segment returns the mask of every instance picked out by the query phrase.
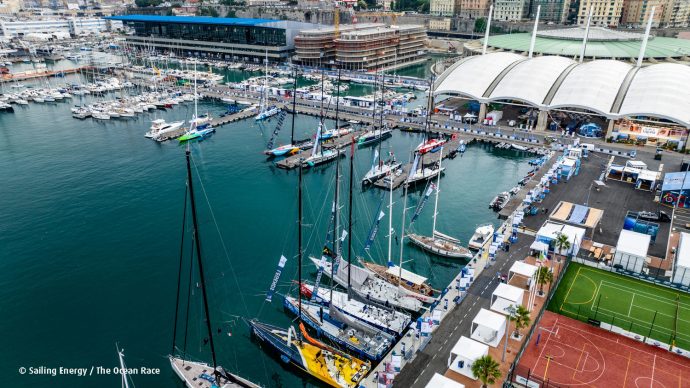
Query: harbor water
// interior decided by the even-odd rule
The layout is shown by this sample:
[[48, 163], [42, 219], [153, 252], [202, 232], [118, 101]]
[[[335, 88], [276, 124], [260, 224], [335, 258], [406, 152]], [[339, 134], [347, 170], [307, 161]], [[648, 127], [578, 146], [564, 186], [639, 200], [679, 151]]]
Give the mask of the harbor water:
[[[0, 114], [0, 173], [2, 205], [0, 209], [0, 334], [0, 358], [5, 386], [93, 387], [118, 385], [118, 374], [77, 376], [20, 373], [21, 368], [112, 368], [118, 366], [115, 343], [124, 349], [126, 365], [140, 373], [131, 377], [138, 387], [182, 386], [165, 359], [171, 351], [186, 172], [184, 150], [177, 142], [157, 143], [143, 137], [153, 119], [188, 120], [194, 111], [191, 103], [129, 119], [100, 122], [72, 119], [67, 102], [15, 107], [15, 113]], [[319, 385], [275, 358], [268, 356], [250, 337], [248, 328], [239, 317], [255, 318], [284, 327], [292, 320], [283, 310], [279, 294], [270, 305], [264, 300], [281, 254], [289, 258], [276, 293], [287, 293], [296, 274], [297, 171], [278, 170], [261, 152], [276, 125], [276, 119], [259, 125], [250, 119], [220, 127], [211, 138], [191, 144], [202, 245], [214, 331], [219, 364], [267, 387], [289, 387]], [[478, 144], [469, 147], [463, 156], [444, 161], [446, 172], [442, 179], [437, 229], [467, 242], [478, 224], [498, 221], [487, 205], [497, 193], [510, 189], [529, 171], [528, 156], [509, 151], [494, 151]], [[304, 254], [319, 255], [326, 237], [334, 188], [334, 163], [304, 172]], [[384, 264], [387, 256], [387, 219], [383, 220], [374, 246], [367, 255], [362, 248], [382, 199], [382, 192], [355, 183], [352, 233], [353, 257], [364, 256]], [[404, 250], [405, 267], [424, 275], [437, 288], [444, 288], [464, 263], [432, 257], [407, 244]], [[187, 352], [191, 357], [210, 362], [199, 288], [192, 287]], [[405, 163], [422, 135], [397, 132], [382, 145], [384, 157], [391, 153]], [[358, 183], [370, 166], [376, 146], [356, 149], [354, 176]], [[398, 260], [403, 191], [394, 191], [394, 261]], [[342, 224], [347, 228], [348, 159], [341, 159]], [[429, 201], [411, 230], [427, 234], [431, 231], [433, 201]], [[318, 119], [301, 115], [297, 120], [296, 139], [313, 136]], [[216, 116], [225, 109], [220, 103], [200, 102], [198, 111]], [[276, 146], [289, 140], [291, 118], [287, 116]], [[424, 189], [411, 190], [407, 205], [414, 209]], [[305, 259], [304, 277], [314, 280], [315, 268]], [[382, 211], [388, 212], [386, 195]]]

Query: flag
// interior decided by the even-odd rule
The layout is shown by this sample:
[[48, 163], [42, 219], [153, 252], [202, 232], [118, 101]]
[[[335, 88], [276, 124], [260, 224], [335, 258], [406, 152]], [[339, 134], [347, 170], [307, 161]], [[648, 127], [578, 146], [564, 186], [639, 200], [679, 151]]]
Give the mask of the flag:
[[345, 230], [343, 230], [342, 233], [341, 238], [341, 242], [343, 242], [347, 236], [348, 234], [349, 233]]
[[373, 243], [373, 242], [378, 231], [380, 221], [385, 215], [386, 214], [382, 211], [381, 210], [377, 218], [372, 226], [372, 228], [366, 241], [364, 249], [368, 251]]
[[276, 272], [273, 279], [269, 289], [266, 295], [266, 302], [272, 302], [272, 297], [280, 277], [283, 269], [288, 259], [283, 255], [281, 255]]

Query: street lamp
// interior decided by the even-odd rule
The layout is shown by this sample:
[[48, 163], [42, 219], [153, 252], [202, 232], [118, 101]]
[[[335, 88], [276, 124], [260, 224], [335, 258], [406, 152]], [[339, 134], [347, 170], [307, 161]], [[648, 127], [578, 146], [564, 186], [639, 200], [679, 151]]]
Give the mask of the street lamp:
[[508, 313], [506, 316], [506, 331], [505, 335], [504, 348], [502, 356], [502, 362], [506, 362], [505, 361], [507, 350], [509, 332], [509, 328], [511, 319], [512, 318], [516, 315], [517, 310], [514, 305], [510, 305], [505, 309]]

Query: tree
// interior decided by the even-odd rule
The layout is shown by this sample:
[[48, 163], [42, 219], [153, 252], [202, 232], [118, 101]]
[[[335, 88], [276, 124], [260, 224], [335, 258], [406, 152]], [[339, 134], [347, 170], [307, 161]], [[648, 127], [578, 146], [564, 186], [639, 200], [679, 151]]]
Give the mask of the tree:
[[135, 2], [136, 6], [142, 8], [152, 6], [154, 7], [159, 5], [164, 1], [162, 0], [135, 0]]
[[570, 249], [571, 245], [568, 239], [568, 236], [562, 233], [559, 233], [555, 242], [555, 246], [558, 250], [558, 253], [562, 255], [564, 250], [566, 251]]
[[199, 16], [205, 16], [218, 17], [219, 15], [218, 11], [216, 9], [209, 7], [200, 7], [197, 11], [196, 15]]
[[537, 276], [536, 280], [540, 287], [539, 292], [540, 296], [544, 294], [543, 289], [544, 285], [553, 281], [553, 273], [550, 268], [545, 266], [540, 266], [537, 272]]
[[488, 385], [495, 383], [497, 379], [501, 377], [500, 367], [499, 363], [494, 360], [490, 355], [486, 355], [475, 360], [471, 367], [472, 372], [482, 383], [482, 388], [488, 387]]
[[509, 315], [509, 320], [515, 323], [515, 329], [514, 336], [519, 338], [520, 334], [520, 330], [525, 327], [529, 326], [530, 322], [531, 322], [530, 313], [526, 308], [521, 305], [518, 305], [517, 309], [515, 309], [513, 314]]
[[235, 10], [231, 10], [233, 9], [229, 10], [228, 11], [226, 15], [227, 18], [236, 18], [236, 14]]

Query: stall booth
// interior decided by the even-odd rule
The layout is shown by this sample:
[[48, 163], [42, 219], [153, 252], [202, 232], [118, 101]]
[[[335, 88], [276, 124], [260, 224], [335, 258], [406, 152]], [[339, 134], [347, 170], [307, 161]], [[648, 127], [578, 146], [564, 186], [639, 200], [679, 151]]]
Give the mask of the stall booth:
[[478, 359], [489, 354], [489, 346], [483, 343], [478, 342], [472, 339], [462, 336], [451, 350], [448, 362], [448, 369], [477, 381], [477, 377], [472, 372], [471, 368], [473, 363]]
[[510, 314], [511, 308], [517, 308], [517, 306], [522, 305], [524, 293], [524, 289], [503, 283], [500, 283], [494, 291], [491, 297], [491, 302], [490, 309], [499, 313], [506, 315]]
[[483, 308], [482, 308], [472, 321], [471, 328], [471, 339], [483, 343], [492, 347], [497, 347], [506, 332], [506, 318], [502, 315]]
[[430, 380], [426, 385], [425, 388], [464, 388], [464, 385], [441, 374], [435, 373]]
[[690, 233], [681, 232], [679, 244], [676, 253], [673, 274], [671, 282], [685, 287], [690, 287]]
[[688, 171], [682, 172], [666, 173], [663, 180], [661, 191], [661, 196], [660, 198], [662, 203], [672, 206], [682, 207], [683, 208], [690, 207], [690, 200], [688, 200], [688, 196], [690, 196], [690, 178]]
[[539, 230], [536, 235], [536, 240], [548, 244], [551, 251], [556, 251], [555, 241], [561, 233], [562, 234], [566, 235], [570, 244], [570, 248], [566, 251], [562, 252], [558, 252], [559, 254], [576, 256], [579, 251], [583, 237], [584, 237], [586, 230], [582, 228], [574, 226], [562, 224], [551, 221], [546, 221]]
[[573, 176], [578, 174], [579, 172], [580, 163], [579, 159], [569, 158], [564, 158], [561, 164], [561, 168], [560, 179], [567, 181]]
[[614, 268], [621, 269], [632, 272], [641, 273], [646, 259], [651, 237], [649, 235], [623, 229], [620, 234], [613, 259], [613, 264]]
[[598, 225], [602, 218], [604, 213], [602, 209], [595, 208], [564, 201], [560, 201], [549, 216], [549, 220], [570, 224], [575, 226], [585, 228], [586, 231], [591, 231], [593, 235], [594, 230]]
[[660, 180], [661, 173], [649, 170], [641, 170], [635, 182], [635, 188], [641, 190], [651, 191], [655, 191], [659, 184]]
[[647, 166], [644, 162], [638, 161], [627, 161], [625, 166], [622, 171], [621, 180], [629, 183], [633, 183], [637, 181], [641, 172], [647, 170]]

